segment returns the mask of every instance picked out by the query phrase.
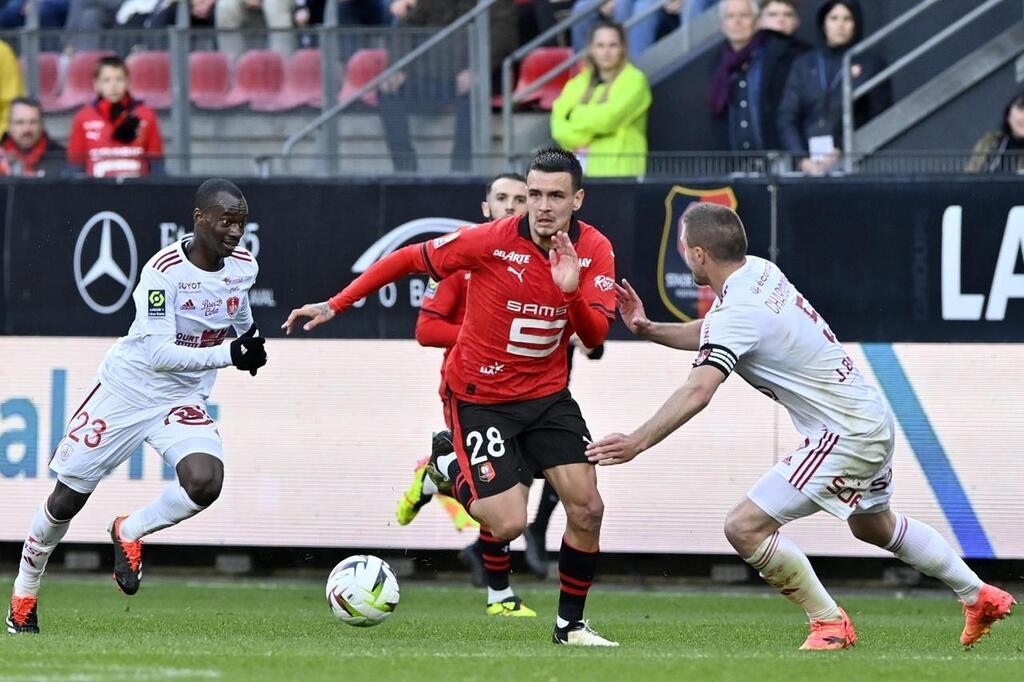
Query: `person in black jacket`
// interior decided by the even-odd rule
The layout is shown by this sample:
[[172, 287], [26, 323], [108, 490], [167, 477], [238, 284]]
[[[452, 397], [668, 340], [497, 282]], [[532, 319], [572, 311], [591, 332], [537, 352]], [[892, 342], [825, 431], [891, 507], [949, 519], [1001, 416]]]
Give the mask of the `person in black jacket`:
[[723, 125], [729, 148], [741, 152], [752, 152], [779, 148], [776, 131], [777, 110], [791, 65], [807, 46], [787, 35], [773, 30], [755, 30], [760, 8], [756, 0], [723, 0], [720, 4], [721, 29], [726, 41], [722, 48], [719, 63], [712, 77], [710, 89], [710, 104], [716, 119]]
[[65, 170], [66, 149], [48, 136], [44, 128], [41, 106], [37, 100], [25, 97], [17, 97], [11, 103], [7, 130], [0, 140], [0, 174], [24, 177], [60, 177]]
[[[843, 137], [842, 108], [842, 64], [845, 53], [862, 38], [863, 20], [859, 0], [826, 0], [818, 10], [816, 22], [826, 44], [801, 56], [793, 62], [778, 114], [778, 132], [784, 150], [800, 158], [799, 169], [808, 174], [824, 174], [838, 161]], [[854, 126], [861, 126], [889, 106], [892, 100], [889, 83], [884, 83], [856, 101], [854, 107]], [[885, 69], [885, 62], [871, 54], [860, 54], [851, 63], [852, 84], [854, 89]]]

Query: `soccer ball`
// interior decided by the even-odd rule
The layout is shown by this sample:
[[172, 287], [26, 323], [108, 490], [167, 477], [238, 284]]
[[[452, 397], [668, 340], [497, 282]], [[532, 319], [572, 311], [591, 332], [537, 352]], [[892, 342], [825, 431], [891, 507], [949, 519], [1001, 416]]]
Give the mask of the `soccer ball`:
[[336, 565], [329, 575], [326, 587], [326, 598], [334, 615], [347, 624], [359, 627], [368, 627], [376, 625], [387, 619], [399, 604], [399, 586], [393, 570], [385, 561], [373, 555], [357, 555], [346, 558]]

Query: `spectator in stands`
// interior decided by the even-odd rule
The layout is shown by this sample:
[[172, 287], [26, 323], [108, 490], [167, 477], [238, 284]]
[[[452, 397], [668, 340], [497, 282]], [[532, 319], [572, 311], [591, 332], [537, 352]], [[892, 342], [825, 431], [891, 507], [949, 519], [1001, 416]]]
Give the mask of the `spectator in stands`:
[[[119, 25], [135, 28], [163, 28], [176, 25], [177, 19], [177, 0], [125, 0], [118, 9], [116, 18]], [[190, 10], [190, 27], [214, 27], [213, 17], [215, 0], [191, 0], [189, 4]], [[194, 44], [192, 50], [197, 48]]]
[[652, 45], [655, 41], [661, 15], [660, 11], [652, 11], [651, 8], [662, 4], [663, 0], [615, 0], [613, 15], [614, 21], [624, 25], [632, 18], [648, 12], [644, 18], [638, 20], [628, 29], [628, 38], [631, 59], [635, 59]]
[[723, 0], [719, 5], [721, 29], [726, 41], [722, 48], [719, 63], [712, 77], [710, 95], [712, 111], [725, 130], [724, 136], [730, 149], [741, 152], [752, 152], [779, 148], [776, 131], [777, 111], [789, 71], [794, 61], [804, 48], [803, 44], [784, 34], [766, 29], [758, 31], [756, 25], [760, 9], [757, 0]]
[[[827, 0], [817, 11], [817, 24], [826, 45], [800, 56], [793, 64], [779, 111], [779, 134], [784, 150], [800, 158], [799, 167], [804, 173], [819, 175], [827, 172], [839, 161], [843, 134], [842, 109], [842, 64], [845, 53], [862, 38], [863, 20], [859, 0]], [[854, 106], [854, 125], [861, 126], [892, 104], [889, 84], [883, 84], [857, 100]], [[882, 60], [869, 54], [860, 54], [851, 65], [851, 76], [854, 89], [873, 77], [886, 67]]]
[[71, 0], [64, 28], [72, 34], [72, 46], [78, 50], [95, 50], [100, 49], [101, 43], [100, 31], [113, 28], [116, 24], [116, 17], [123, 0]]
[[964, 169], [968, 172], [997, 172], [1024, 173], [1024, 92], [1013, 97], [1007, 104], [1004, 110], [1000, 130], [985, 132], [974, 146], [971, 157]]
[[44, 129], [42, 109], [38, 101], [30, 98], [18, 97], [11, 104], [7, 131], [0, 139], [4, 163], [2, 169], [4, 175], [27, 177], [59, 177], [64, 171], [66, 149], [48, 136]]
[[583, 71], [568, 81], [553, 106], [551, 121], [552, 138], [564, 148], [575, 150], [589, 177], [637, 177], [645, 174], [647, 145], [647, 114], [651, 104], [651, 91], [645, 74], [630, 63], [626, 33], [620, 23], [600, 23], [593, 29], [587, 52], [587, 64]]
[[[69, 10], [69, 0], [38, 0], [39, 27], [44, 28], [64, 28]], [[24, 26], [26, 17], [35, 0], [5, 0], [0, 8], [0, 28], [18, 28]]]
[[[413, 172], [418, 168], [416, 153], [412, 145], [409, 120], [410, 113], [430, 113], [442, 111], [454, 105], [455, 125], [452, 158], [452, 171], [469, 171], [471, 161], [470, 94], [473, 87], [473, 75], [468, 68], [464, 34], [426, 53], [426, 59], [416, 60], [407, 71], [396, 73], [382, 85], [378, 109], [384, 129], [386, 141], [396, 171]], [[518, 46], [517, 11], [514, 0], [498, 0], [490, 8], [491, 60], [492, 92], [494, 78], [500, 78], [501, 61]], [[405, 27], [446, 27], [477, 5], [475, 0], [416, 0], [402, 16], [400, 26]], [[457, 72], [452, 74], [446, 68], [453, 63]]]
[[613, 15], [616, 5], [616, 0], [576, 0], [573, 4], [572, 13], [579, 13], [595, 5], [599, 6], [598, 10], [585, 18], [577, 21], [571, 26], [571, 41], [573, 50], [578, 52], [586, 49], [595, 26], [599, 23], [606, 23], [614, 21]]
[[235, 61], [245, 50], [245, 36], [237, 31], [244, 28], [268, 28], [268, 47], [285, 56], [290, 55], [293, 49], [293, 35], [287, 30], [293, 28], [292, 13], [292, 0], [216, 0], [214, 14], [215, 27], [220, 31], [226, 31], [218, 34], [219, 49]]
[[[390, 0], [338, 0], [338, 26], [372, 26], [387, 25], [390, 21]], [[294, 21], [296, 26], [302, 27], [322, 24], [324, 20], [326, 0], [295, 0], [294, 7]]]
[[790, 36], [795, 34], [800, 24], [798, 0], [762, 0], [757, 28], [771, 30]]
[[95, 73], [96, 100], [78, 111], [71, 125], [68, 153], [68, 166], [70, 170], [96, 177], [127, 177], [163, 173], [163, 156], [162, 141], [156, 114], [152, 109], [130, 95], [128, 69], [120, 57], [108, 56], [98, 61]]
[[25, 93], [23, 80], [17, 58], [7, 42], [0, 40], [0, 135], [6, 129], [9, 109], [12, 101]]
[[692, 20], [700, 17], [703, 13], [712, 8], [719, 3], [719, 0], [686, 0], [686, 16], [687, 20]]

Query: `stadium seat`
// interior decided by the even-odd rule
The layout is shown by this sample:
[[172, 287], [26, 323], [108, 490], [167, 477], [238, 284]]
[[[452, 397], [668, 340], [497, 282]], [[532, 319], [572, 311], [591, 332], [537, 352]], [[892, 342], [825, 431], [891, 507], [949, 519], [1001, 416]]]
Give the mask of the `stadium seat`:
[[234, 85], [227, 99], [234, 105], [247, 103], [253, 111], [275, 111], [277, 102], [283, 92], [285, 67], [283, 57], [277, 52], [267, 49], [256, 49], [244, 53], [239, 59], [236, 65]]
[[231, 71], [229, 59], [225, 54], [218, 51], [198, 51], [190, 53], [189, 58], [190, 90], [190, 99], [195, 106], [205, 109], [218, 109], [227, 108], [234, 105], [227, 99], [231, 89]]
[[[516, 92], [520, 92], [560, 63], [572, 56], [573, 52], [571, 48], [553, 47], [541, 47], [531, 51], [522, 62]], [[569, 69], [564, 71], [527, 97], [520, 104], [536, 103], [538, 107], [550, 111], [554, 102], [573, 73], [578, 72], [579, 67], [575, 65]]]
[[[339, 96], [339, 101], [346, 99], [361, 87], [383, 72], [388, 67], [389, 59], [387, 50], [378, 48], [372, 49], [361, 49], [355, 52], [347, 63], [344, 83]], [[371, 90], [362, 96], [362, 100], [366, 105], [376, 107], [379, 103], [377, 90]]]
[[63, 87], [57, 97], [51, 101], [48, 111], [65, 111], [79, 107], [95, 98], [94, 75], [96, 63], [101, 57], [113, 55], [108, 51], [82, 51], [74, 54], [71, 58], [66, 71]]
[[301, 106], [320, 106], [322, 101], [321, 56], [319, 49], [300, 49], [292, 55], [285, 65], [284, 87], [275, 105], [275, 110], [286, 110]]
[[153, 109], [166, 109], [170, 107], [171, 101], [171, 77], [169, 56], [167, 52], [159, 51], [146, 51], [134, 53], [125, 60], [132, 80], [130, 90], [133, 96], [142, 100]]
[[38, 55], [39, 84], [40, 88], [39, 99], [44, 111], [50, 111], [59, 94], [59, 65], [60, 57], [59, 53], [43, 52]]

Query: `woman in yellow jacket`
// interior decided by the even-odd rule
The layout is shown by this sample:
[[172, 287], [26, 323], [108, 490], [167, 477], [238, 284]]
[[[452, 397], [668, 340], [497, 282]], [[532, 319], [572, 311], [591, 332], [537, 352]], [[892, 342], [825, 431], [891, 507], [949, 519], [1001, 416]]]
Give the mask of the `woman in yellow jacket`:
[[552, 137], [562, 147], [576, 151], [584, 166], [585, 174], [591, 177], [636, 177], [645, 175], [647, 144], [647, 116], [651, 103], [651, 91], [645, 75], [628, 61], [628, 48], [624, 28], [616, 23], [602, 22], [593, 29], [587, 50], [587, 65], [581, 73], [570, 79], [553, 105], [551, 124]]
[[24, 86], [18, 61], [11, 47], [4, 41], [0, 39], [0, 136], [5, 132], [8, 124], [10, 105], [14, 98], [25, 95]]

